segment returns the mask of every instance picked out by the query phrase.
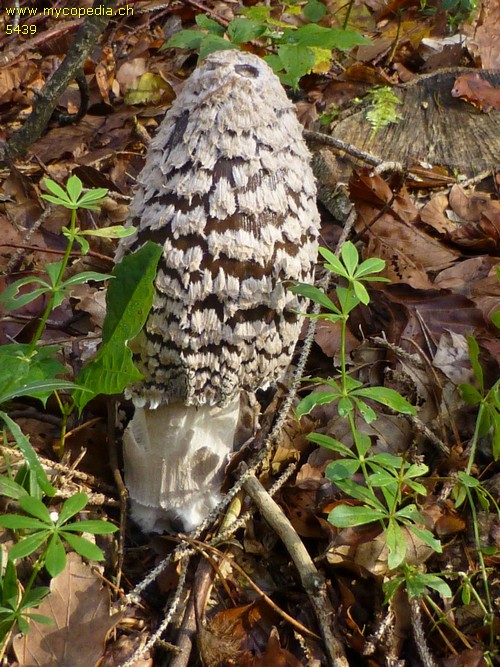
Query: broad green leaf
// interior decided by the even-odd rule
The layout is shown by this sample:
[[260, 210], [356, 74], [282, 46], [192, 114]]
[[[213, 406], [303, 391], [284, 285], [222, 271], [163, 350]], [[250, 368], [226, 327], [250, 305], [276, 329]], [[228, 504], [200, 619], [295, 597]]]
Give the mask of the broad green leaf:
[[353, 392], [356, 396], [361, 396], [375, 401], [390, 408], [399, 413], [403, 414], [416, 415], [417, 412], [415, 407], [413, 406], [396, 391], [385, 387], [367, 387], [365, 388], [358, 389]]
[[293, 88], [297, 88], [300, 78], [311, 71], [315, 63], [315, 53], [307, 46], [299, 44], [283, 44], [278, 47], [278, 55], [289, 78], [289, 83]]
[[389, 550], [388, 561], [388, 565], [389, 569], [396, 569], [405, 560], [407, 544], [404, 532], [397, 522], [392, 519], [390, 519], [385, 533], [387, 546]]
[[341, 442], [329, 436], [323, 434], [315, 433], [311, 433], [306, 436], [308, 440], [331, 450], [336, 451], [346, 456], [351, 458], [355, 456], [353, 452]]
[[200, 28], [200, 29], [208, 31], [210, 33], [221, 36], [225, 34], [225, 28], [216, 21], [210, 18], [204, 14], [198, 14], [195, 18], [195, 22]]
[[342, 459], [329, 463], [325, 471], [325, 475], [328, 480], [335, 482], [342, 480], [349, 479], [357, 472], [361, 465], [359, 460], [354, 458]]
[[2, 571], [0, 568], [1, 599], [4, 601], [12, 599], [16, 605], [19, 593], [19, 583], [16, 568], [12, 560], [8, 560], [6, 564], [4, 573], [2, 578]]
[[25, 436], [17, 424], [4, 412], [0, 412], [0, 420], [3, 420], [7, 427], [13, 435], [17, 445], [24, 457], [27, 464], [36, 476], [37, 481], [40, 487], [46, 495], [53, 496], [56, 491], [49, 481], [42, 467], [34, 450]]
[[15, 499], [19, 499], [20, 498], [28, 495], [27, 491], [19, 484], [14, 480], [3, 475], [0, 475], [0, 495]]
[[80, 179], [75, 175], [73, 175], [68, 178], [66, 185], [67, 192], [72, 200], [72, 201], [76, 203], [81, 194], [83, 189], [83, 185]]
[[[43, 380], [27, 384], [13, 389], [9, 392], [3, 392], [0, 398], [0, 404], [19, 397], [26, 396], [37, 398], [45, 404], [47, 398], [53, 391], [77, 389], [81, 388], [73, 382], [55, 379], [56, 380]], [[6, 413], [0, 413], [2, 415]], [[2, 416], [0, 418], [5, 418]]]
[[91, 560], [101, 561], [104, 560], [104, 554], [100, 548], [85, 538], [64, 532], [64, 538], [71, 548], [82, 556]]
[[377, 453], [370, 457], [370, 463], [373, 462], [378, 464], [386, 468], [392, 468], [396, 470], [400, 469], [403, 462], [402, 457], [391, 454], [386, 452]]
[[261, 22], [245, 18], [239, 17], [232, 20], [228, 26], [227, 32], [231, 42], [238, 44], [245, 43], [257, 39], [266, 32], [267, 28]]
[[338, 412], [341, 417], [347, 417], [353, 410], [353, 403], [350, 399], [346, 397], [342, 397], [338, 403]]
[[475, 405], [479, 404], [482, 400], [482, 396], [476, 388], [469, 384], [460, 384], [459, 387], [463, 400], [467, 403], [471, 405]]
[[110, 274], [105, 274], [97, 272], [89, 271], [77, 274], [64, 281], [64, 282], [60, 287], [64, 288], [75, 285], [82, 284], [92, 281], [97, 282], [107, 280], [114, 277]]
[[[64, 189], [51, 179], [44, 179], [44, 185], [59, 201], [54, 203], [61, 203], [61, 201], [67, 203], [71, 203], [70, 199], [69, 199], [68, 195]], [[42, 195], [43, 198], [47, 199], [49, 195]]]
[[370, 298], [368, 293], [366, 289], [363, 284], [355, 280], [352, 284], [353, 284], [354, 292], [356, 296], [362, 304], [366, 305], [370, 302]]
[[47, 571], [53, 578], [64, 570], [66, 565], [66, 554], [64, 546], [61, 539], [57, 534], [53, 534], [49, 542], [45, 555], [45, 560], [44, 564]]
[[368, 45], [372, 42], [364, 37], [358, 32], [336, 28], [327, 28], [311, 23], [297, 29], [293, 35], [294, 40], [300, 45], [315, 46], [331, 49], [349, 50], [358, 45]]
[[297, 418], [299, 419], [308, 414], [318, 405], [322, 405], [327, 404], [339, 398], [339, 394], [336, 392], [327, 392], [319, 391], [310, 394], [300, 401], [296, 409]]
[[73, 397], [77, 406], [81, 410], [92, 397], [99, 393], [108, 394], [121, 393], [126, 386], [141, 379], [141, 375], [132, 363], [132, 352], [127, 346], [127, 342], [133, 339], [141, 332], [152, 305], [154, 292], [153, 282], [156, 276], [156, 267], [163, 250], [159, 245], [149, 242], [133, 254], [125, 256], [113, 271], [114, 280], [109, 283], [106, 300], [107, 312], [103, 327], [103, 341], [95, 359], [82, 369], [77, 378], [78, 384], [91, 391], [87, 395], [77, 390]]
[[208, 34], [201, 40], [199, 51], [199, 58], [202, 60], [212, 53], [222, 50], [237, 49], [238, 47], [222, 37], [212, 34]]
[[76, 493], [65, 501], [62, 507], [57, 521], [57, 525], [60, 526], [83, 509], [88, 504], [88, 496], [84, 493]]
[[61, 528], [61, 532], [85, 532], [95, 534], [111, 534], [119, 530], [118, 527], [107, 521], [101, 520], [84, 520], [65, 525]]
[[26, 608], [31, 607], [38, 606], [50, 591], [49, 587], [37, 587], [30, 590], [24, 594], [23, 606]]
[[384, 260], [376, 258], [368, 258], [359, 265], [356, 271], [356, 278], [358, 279], [369, 275], [369, 274], [381, 272], [385, 267], [386, 263]]
[[51, 532], [48, 530], [35, 533], [24, 538], [12, 547], [9, 551], [9, 557], [13, 560], [26, 557], [38, 549], [41, 545], [45, 543]]
[[408, 529], [416, 535], [420, 539], [437, 553], [442, 553], [442, 546], [440, 540], [435, 538], [429, 530], [425, 529], [421, 529], [412, 524], [408, 524]]
[[359, 262], [359, 255], [355, 245], [349, 241], [342, 246], [341, 250], [341, 254], [342, 260], [348, 272], [349, 276], [353, 276]]
[[93, 207], [103, 199], [107, 195], [108, 191], [106, 188], [94, 188], [81, 196], [78, 202], [78, 208], [89, 208]]
[[20, 499], [19, 503], [22, 510], [27, 513], [46, 523], [50, 524], [51, 522], [49, 511], [42, 501], [37, 498], [34, 498], [29, 496], [25, 496]]
[[348, 274], [345, 267], [337, 256], [331, 251], [327, 248], [323, 247], [319, 247], [319, 252], [328, 263], [330, 269], [339, 275], [348, 278]]
[[81, 234], [88, 236], [91, 236], [107, 238], [124, 238], [132, 235], [136, 233], [136, 229], [133, 227], [126, 227], [122, 225], [116, 225], [100, 229], [82, 231]]
[[380, 511], [370, 508], [362, 506], [351, 506], [343, 504], [335, 507], [329, 514], [328, 519], [331, 524], [339, 528], [345, 528], [368, 524], [383, 519], [384, 515]]
[[351, 397], [366, 423], [369, 424], [377, 419], [377, 415], [375, 411], [367, 404], [365, 402], [354, 396]]
[[165, 46], [168, 48], [183, 48], [193, 50], [197, 50], [200, 46], [202, 40], [204, 36], [204, 33], [198, 30], [190, 29], [182, 30], [170, 37]]
[[315, 286], [304, 283], [298, 283], [290, 287], [290, 291], [311, 300], [325, 308], [334, 312], [340, 314], [338, 307], [334, 304], [324, 292]]
[[[47, 524], [39, 520], [39, 519], [22, 515], [12, 514], [7, 514], [0, 517], [0, 525], [6, 528], [14, 530], [25, 530], [25, 529], [38, 531], [48, 529]], [[29, 496], [25, 497], [29, 499]]]
[[306, 4], [303, 9], [303, 13], [306, 18], [310, 21], [315, 23], [320, 21], [327, 12], [327, 10], [324, 4], [318, 0], [309, 0]]

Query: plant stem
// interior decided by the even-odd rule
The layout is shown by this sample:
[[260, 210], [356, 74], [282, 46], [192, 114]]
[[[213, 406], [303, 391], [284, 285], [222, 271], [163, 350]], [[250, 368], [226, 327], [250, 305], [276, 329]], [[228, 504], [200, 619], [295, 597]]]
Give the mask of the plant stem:
[[33, 352], [43, 333], [49, 316], [53, 309], [56, 294], [62, 282], [65, 271], [67, 267], [74, 242], [74, 236], [76, 225], [76, 208], [71, 211], [70, 229], [69, 229], [70, 233], [67, 246], [63, 257], [58, 275], [51, 291], [51, 295], [36, 330], [31, 343], [31, 349]]

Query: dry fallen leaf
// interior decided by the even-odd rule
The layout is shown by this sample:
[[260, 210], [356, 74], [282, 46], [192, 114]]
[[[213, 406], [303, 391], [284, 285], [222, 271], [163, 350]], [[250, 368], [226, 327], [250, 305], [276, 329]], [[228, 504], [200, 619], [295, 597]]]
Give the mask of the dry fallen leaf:
[[77, 553], [69, 553], [65, 570], [51, 581], [50, 592], [36, 611], [54, 621], [49, 625], [32, 622], [27, 636], [18, 635], [14, 640], [14, 650], [20, 667], [93, 667], [103, 655], [105, 639], [109, 631], [120, 619], [121, 614], [109, 615], [109, 600], [107, 591], [102, 588], [102, 582], [82, 560]]

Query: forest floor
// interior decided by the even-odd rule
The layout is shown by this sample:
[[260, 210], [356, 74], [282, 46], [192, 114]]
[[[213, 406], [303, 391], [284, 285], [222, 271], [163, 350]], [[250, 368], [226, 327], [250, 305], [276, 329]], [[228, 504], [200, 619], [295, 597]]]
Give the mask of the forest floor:
[[[63, 391], [52, 393], [44, 403], [20, 392], [6, 362], [0, 370], [4, 425], [0, 463], [1, 514], [28, 513], [31, 524], [1, 527], [0, 618], [1, 664], [11, 667], [192, 665], [269, 667], [307, 665], [433, 665], [473, 667], [499, 664], [500, 602], [500, 404], [498, 393], [500, 304], [499, 243], [500, 6], [492, 0], [481, 2], [475, 12], [466, 0], [445, 3], [371, 0], [350, 3], [338, 0], [292, 2], [136, 0], [129, 15], [113, 17], [83, 66], [89, 97], [83, 118], [67, 124], [57, 116], [22, 156], [0, 168], [0, 290], [21, 278], [46, 278], [45, 266], [64, 257], [71, 211], [59, 205], [46, 212], [47, 177], [62, 186], [75, 174], [86, 187], [108, 190], [98, 210], [80, 210], [77, 224], [85, 231], [123, 224], [146, 149], [167, 109], [196, 64], [197, 54], [185, 48], [164, 48], [172, 35], [203, 50], [221, 39], [263, 56], [275, 54], [314, 154], [323, 224], [321, 244], [334, 252], [346, 224], [361, 259], [383, 258], [385, 282], [369, 283], [369, 299], [350, 314], [345, 331], [335, 318], [319, 319], [304, 375], [319, 381], [300, 385], [297, 400], [330, 391], [348, 376], [367, 388], [384, 387], [399, 393], [415, 410], [395, 412], [393, 402], [367, 399], [349, 419], [341, 401], [312, 399], [299, 421], [291, 411], [255, 475], [266, 489], [279, 482], [272, 495], [277, 503], [255, 509], [247, 486], [230, 511], [250, 514], [224, 540], [216, 539], [228, 523], [199, 536], [146, 537], [125, 518], [119, 483], [121, 441], [110, 418], [119, 397], [96, 396], [79, 415]], [[44, 0], [20, 0], [20, 7], [33, 9], [14, 22], [15, 1], [4, 0], [0, 13], [0, 141], [10, 141], [37, 105], [37, 94], [62, 61], [86, 15], [46, 13]], [[39, 344], [58, 347], [57, 360], [74, 378], [99, 345], [106, 308], [106, 283], [90, 279], [72, 287], [48, 316]], [[113, 535], [87, 525], [105, 559], [98, 565], [78, 541], [59, 568], [56, 552], [35, 559], [43, 541], [18, 549], [45, 515], [33, 497], [61, 515], [62, 502], [84, 492], [89, 500], [85, 510], [74, 501], [77, 517], [121, 526]], [[0, 345], [30, 345], [48, 301], [41, 297], [0, 314]], [[237, 465], [262, 447], [289, 389], [281, 386], [258, 397], [262, 410], [259, 431], [228, 468], [226, 491], [237, 477]], [[74, 245], [67, 276], [113, 270], [116, 240], [91, 234], [87, 254]], [[294, 60], [280, 38], [287, 26], [341, 29], [345, 20], [349, 34], [342, 50], [320, 41], [293, 43]], [[80, 105], [80, 90], [74, 81], [58, 100], [58, 112], [75, 115]], [[349, 157], [314, 133], [330, 134], [365, 151], [365, 157]], [[132, 598], [127, 596], [162, 561], [161, 572]], [[46, 361], [26, 382], [43, 380], [56, 368]], [[87, 0], [57, 1], [50, 8], [90, 8]], [[294, 549], [305, 546], [311, 562], [296, 566]], [[272, 524], [280, 506], [289, 521], [285, 529]], [[16, 568], [5, 566], [7, 554], [17, 546]], [[31, 602], [22, 591], [50, 588]], [[420, 135], [439, 126], [431, 147]], [[50, 625], [33, 616], [25, 634], [29, 612], [50, 618]], [[335, 279], [327, 294], [338, 304]], [[56, 495], [44, 492], [43, 481], [49, 479]], [[390, 100], [390, 91], [400, 92], [400, 104]], [[197, 36], [179, 33], [181, 28], [201, 31]], [[385, 89], [378, 103], [372, 91]]]

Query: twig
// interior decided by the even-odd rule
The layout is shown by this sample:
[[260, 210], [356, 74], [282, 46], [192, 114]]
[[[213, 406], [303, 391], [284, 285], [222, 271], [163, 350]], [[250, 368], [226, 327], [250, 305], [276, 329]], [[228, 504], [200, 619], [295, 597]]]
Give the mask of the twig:
[[115, 428], [115, 415], [116, 407], [114, 399], [109, 399], [107, 403], [108, 412], [107, 417], [107, 435], [109, 459], [111, 469], [119, 495], [120, 517], [120, 525], [118, 549], [118, 558], [117, 565], [116, 584], [119, 589], [124, 561], [127, 509], [128, 492], [124, 483], [119, 469], [116, 443]]
[[[315, 639], [320, 639], [320, 637], [291, 616], [277, 605], [251, 578], [241, 566], [232, 559], [228, 564], [231, 568], [237, 571], [241, 576], [245, 578], [248, 583], [259, 596], [279, 615], [286, 621], [292, 625], [301, 634], [309, 636]], [[219, 550], [212, 546], [201, 542], [196, 542], [199, 550], [204, 555], [204, 550], [208, 549], [214, 552], [221, 557], [225, 556]]]
[[45, 85], [33, 108], [32, 112], [23, 125], [0, 149], [0, 163], [4, 161], [9, 162], [23, 155], [28, 149], [41, 135], [48, 123], [56, 106], [60, 96], [82, 68], [87, 56], [95, 45], [100, 34], [108, 24], [110, 19], [107, 15], [107, 10], [115, 6], [117, 0], [94, 0], [92, 8], [102, 8], [102, 15], [92, 14], [86, 18], [73, 41], [65, 58], [57, 70]]
[[324, 145], [331, 146], [365, 162], [371, 165], [376, 166], [383, 164], [384, 160], [377, 156], [368, 153], [354, 146], [332, 136], [317, 132], [308, 130], [305, 130], [303, 134], [306, 141], [311, 142], [319, 143]]
[[412, 629], [418, 653], [423, 663], [424, 667], [437, 667], [427, 643], [425, 633], [422, 622], [420, 607], [420, 600], [416, 597], [414, 597], [409, 600], [411, 612], [411, 621]]
[[308, 596], [316, 616], [324, 642], [324, 646], [330, 667], [349, 667], [342, 644], [334, 634], [331, 627], [335, 616], [328, 594], [324, 578], [317, 570], [305, 547], [284, 512], [270, 496], [255, 476], [251, 475], [245, 482], [244, 489], [252, 499], [266, 521], [273, 529], [283, 542], [297, 569], [303, 586]]

